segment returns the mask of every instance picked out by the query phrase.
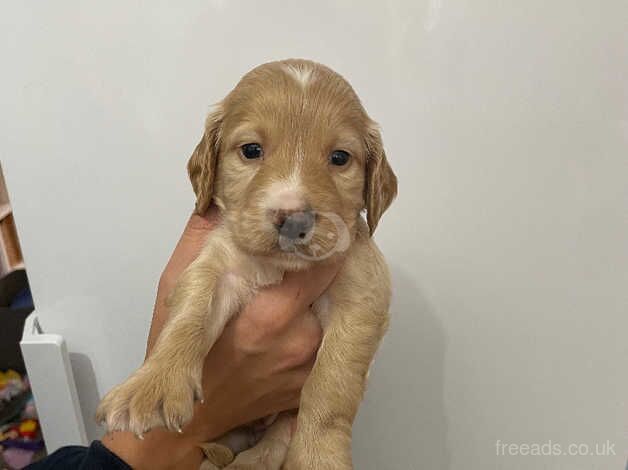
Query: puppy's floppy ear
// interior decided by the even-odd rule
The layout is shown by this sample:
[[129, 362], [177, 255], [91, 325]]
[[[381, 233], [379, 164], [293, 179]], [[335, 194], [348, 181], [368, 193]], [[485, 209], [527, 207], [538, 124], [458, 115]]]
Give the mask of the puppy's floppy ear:
[[210, 113], [206, 120], [204, 133], [200, 141], [196, 147], [188, 163], [188, 171], [197, 200], [196, 203], [196, 212], [199, 214], [205, 214], [211, 204], [216, 165], [220, 148], [220, 137], [223, 113], [220, 104], [215, 110]]
[[374, 123], [368, 126], [366, 141], [367, 153], [366, 172], [365, 201], [367, 213], [367, 220], [371, 236], [372, 236], [384, 211], [389, 207], [397, 194], [397, 179], [387, 160], [384, 150], [381, 135], [378, 126]]

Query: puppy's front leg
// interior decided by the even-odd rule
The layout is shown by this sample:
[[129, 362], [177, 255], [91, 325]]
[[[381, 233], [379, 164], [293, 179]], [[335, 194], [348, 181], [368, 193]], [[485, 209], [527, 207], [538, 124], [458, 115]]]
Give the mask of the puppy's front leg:
[[195, 398], [202, 399], [201, 379], [204, 358], [220, 334], [234, 310], [232, 305], [221, 305], [216, 292], [219, 276], [219, 264], [206, 246], [203, 253], [182, 275], [169, 302], [170, 319], [160, 335], [152, 353], [143, 365], [123, 383], [113, 388], [102, 401], [97, 412], [97, 421], [106, 423], [108, 430], [129, 430], [139, 435], [155, 427], [164, 426], [170, 430], [178, 430], [192, 418]]
[[325, 334], [313, 371], [303, 389], [296, 430], [283, 469], [288, 470], [352, 470], [351, 446], [352, 425], [364, 392], [367, 375], [375, 353], [388, 325], [388, 308], [390, 296], [389, 277], [383, 260], [374, 246], [369, 243], [349, 256], [342, 270], [328, 293], [331, 302], [328, 312], [322, 314]]

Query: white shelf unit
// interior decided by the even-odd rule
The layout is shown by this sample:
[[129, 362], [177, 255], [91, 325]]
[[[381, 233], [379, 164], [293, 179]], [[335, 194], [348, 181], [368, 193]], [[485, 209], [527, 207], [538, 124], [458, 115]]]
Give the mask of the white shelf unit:
[[26, 318], [20, 344], [37, 407], [39, 420], [41, 425], [47, 452], [51, 453], [61, 447], [68, 445], [87, 445], [88, 441], [74, 377], [66, 344], [64, 338], [57, 334], [46, 333], [41, 327], [38, 320], [38, 314], [34, 312]]

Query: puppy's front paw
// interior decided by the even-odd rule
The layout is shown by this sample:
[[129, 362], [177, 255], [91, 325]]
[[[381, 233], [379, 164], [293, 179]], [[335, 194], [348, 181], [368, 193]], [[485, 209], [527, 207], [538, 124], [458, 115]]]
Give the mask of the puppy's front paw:
[[195, 398], [202, 398], [200, 372], [194, 373], [187, 371], [161, 370], [146, 364], [134, 374], [125, 382], [113, 388], [104, 398], [98, 408], [96, 415], [97, 422], [105, 424], [108, 431], [130, 431], [139, 436], [153, 428], [163, 426], [172, 431], [179, 431], [192, 417]]

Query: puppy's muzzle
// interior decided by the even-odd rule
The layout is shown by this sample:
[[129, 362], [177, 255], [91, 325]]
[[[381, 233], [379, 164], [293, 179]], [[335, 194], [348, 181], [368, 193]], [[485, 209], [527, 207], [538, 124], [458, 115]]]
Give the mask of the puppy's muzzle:
[[313, 211], [309, 210], [290, 211], [286, 210], [279, 210], [274, 215], [274, 223], [280, 235], [286, 239], [296, 241], [306, 239], [314, 227], [315, 219], [315, 215]]

